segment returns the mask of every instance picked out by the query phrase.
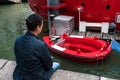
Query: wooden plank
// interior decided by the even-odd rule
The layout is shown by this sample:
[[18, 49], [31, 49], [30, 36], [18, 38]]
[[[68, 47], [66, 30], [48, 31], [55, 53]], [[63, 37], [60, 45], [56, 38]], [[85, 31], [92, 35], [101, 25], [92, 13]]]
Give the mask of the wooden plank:
[[77, 36], [78, 35], [81, 36], [85, 36], [85, 32], [78, 32]]
[[77, 35], [78, 33], [78, 31], [76, 30], [74, 30], [71, 35]]
[[96, 36], [100, 39], [109, 40], [113, 40], [114, 39], [120, 41], [120, 32], [118, 35], [118, 33], [110, 35], [111, 34], [104, 33], [92, 32], [78, 32], [78, 34], [76, 35], [83, 36], [91, 38], [95, 36]]

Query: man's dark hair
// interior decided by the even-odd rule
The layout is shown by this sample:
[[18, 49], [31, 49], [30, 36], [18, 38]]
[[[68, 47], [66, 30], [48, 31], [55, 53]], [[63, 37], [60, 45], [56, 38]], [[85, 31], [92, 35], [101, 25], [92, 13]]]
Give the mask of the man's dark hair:
[[37, 14], [33, 14], [29, 16], [26, 20], [26, 24], [28, 31], [34, 31], [38, 24], [39, 25], [41, 26], [43, 20], [42, 17]]

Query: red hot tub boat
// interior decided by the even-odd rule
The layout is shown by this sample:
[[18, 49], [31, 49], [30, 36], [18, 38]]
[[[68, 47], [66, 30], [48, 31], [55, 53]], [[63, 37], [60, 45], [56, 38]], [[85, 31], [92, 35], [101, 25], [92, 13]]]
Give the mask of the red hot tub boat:
[[[47, 45], [50, 50], [57, 54], [65, 57], [71, 59], [76, 60], [80, 62], [87, 63], [98, 63], [103, 61], [107, 58], [109, 57], [111, 49], [110, 44], [111, 43], [101, 40], [100, 40], [95, 37], [91, 38], [76, 36], [72, 36], [62, 35], [64, 36], [60, 37], [60, 39], [56, 40], [53, 41], [49, 36], [44, 36], [44, 41]], [[54, 36], [53, 38], [55, 38]]]

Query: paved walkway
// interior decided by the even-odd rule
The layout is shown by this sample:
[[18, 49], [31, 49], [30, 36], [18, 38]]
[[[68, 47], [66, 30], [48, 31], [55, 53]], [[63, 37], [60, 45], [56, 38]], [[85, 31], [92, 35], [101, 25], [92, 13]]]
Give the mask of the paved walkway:
[[[119, 80], [117, 79], [113, 79], [104, 77], [98, 76], [87, 74], [75, 72], [63, 70], [58, 70], [52, 75], [51, 80]], [[14, 69], [16, 65], [15, 61], [11, 61], [3, 59], [0, 59], [0, 80], [13, 80], [12, 76], [13, 72]]]

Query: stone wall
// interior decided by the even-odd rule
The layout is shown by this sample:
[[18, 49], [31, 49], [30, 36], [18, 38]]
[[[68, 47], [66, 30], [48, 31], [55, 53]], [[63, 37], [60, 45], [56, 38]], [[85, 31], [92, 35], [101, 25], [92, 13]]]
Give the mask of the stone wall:
[[[57, 70], [52, 76], [50, 80], [116, 80], [118, 79], [113, 79], [100, 76], [93, 75], [82, 73], [75, 72], [63, 70], [59, 69], [61, 70]], [[12, 75], [16, 65], [16, 62], [15, 61], [11, 61], [3, 59], [0, 59], [0, 80], [13, 80], [13, 79]]]

